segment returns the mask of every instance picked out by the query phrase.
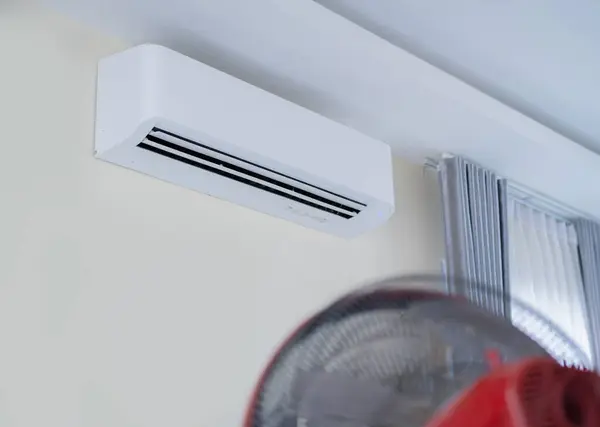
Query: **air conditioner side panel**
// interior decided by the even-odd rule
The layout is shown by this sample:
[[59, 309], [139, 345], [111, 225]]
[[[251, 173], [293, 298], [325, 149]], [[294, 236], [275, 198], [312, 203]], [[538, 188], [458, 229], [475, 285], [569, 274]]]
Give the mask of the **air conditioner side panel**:
[[102, 158], [111, 150], [115, 149], [124, 144], [134, 144], [147, 133], [157, 111], [154, 102], [157, 98], [156, 93], [156, 79], [152, 71], [156, 69], [151, 56], [146, 55], [143, 49], [132, 49], [109, 56], [101, 60], [98, 65], [97, 74], [96, 100], [95, 142], [95, 155]]

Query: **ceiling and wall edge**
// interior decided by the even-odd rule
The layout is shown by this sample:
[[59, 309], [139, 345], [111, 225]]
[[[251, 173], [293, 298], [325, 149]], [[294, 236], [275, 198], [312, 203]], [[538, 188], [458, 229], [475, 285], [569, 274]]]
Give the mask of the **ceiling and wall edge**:
[[148, 42], [158, 43], [179, 51], [389, 144], [397, 154], [418, 161], [448, 153], [465, 156], [528, 188], [552, 198], [592, 217], [600, 217], [600, 157], [577, 142], [536, 121], [425, 61], [377, 36], [330, 10], [310, 0], [289, 0], [276, 7], [270, 0], [205, 2], [174, 1], [177, 5], [152, 2], [152, 8], [143, 0], [132, 0], [126, 7], [116, 0], [95, 1], [45, 0], [47, 4], [72, 17], [134, 44]]

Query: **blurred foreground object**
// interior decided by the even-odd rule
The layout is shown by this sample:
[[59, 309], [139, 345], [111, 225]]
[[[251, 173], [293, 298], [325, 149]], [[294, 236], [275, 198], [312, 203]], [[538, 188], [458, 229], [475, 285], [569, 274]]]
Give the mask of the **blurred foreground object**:
[[[583, 352], [549, 321], [517, 301], [511, 301], [511, 310], [517, 310], [522, 318], [519, 329], [506, 319], [490, 313], [463, 299], [424, 289], [442, 289], [443, 278], [430, 276], [410, 276], [387, 280], [349, 293], [308, 319], [284, 341], [267, 366], [257, 385], [249, 405], [244, 427], [590, 427], [599, 427], [600, 389], [597, 374], [581, 369], [590, 364]], [[564, 367], [564, 361], [580, 367]]]

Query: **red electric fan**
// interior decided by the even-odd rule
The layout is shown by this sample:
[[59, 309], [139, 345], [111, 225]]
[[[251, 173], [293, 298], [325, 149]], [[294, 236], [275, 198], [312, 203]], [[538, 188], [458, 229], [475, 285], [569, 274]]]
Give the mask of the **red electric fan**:
[[584, 368], [590, 365], [586, 355], [550, 322], [517, 301], [511, 302], [512, 317], [517, 326], [503, 318], [489, 313], [465, 300], [440, 293], [414, 290], [440, 285], [441, 278], [420, 276], [393, 279], [350, 293], [310, 318], [293, 333], [278, 350], [259, 381], [247, 412], [244, 427], [600, 427], [600, 376]]

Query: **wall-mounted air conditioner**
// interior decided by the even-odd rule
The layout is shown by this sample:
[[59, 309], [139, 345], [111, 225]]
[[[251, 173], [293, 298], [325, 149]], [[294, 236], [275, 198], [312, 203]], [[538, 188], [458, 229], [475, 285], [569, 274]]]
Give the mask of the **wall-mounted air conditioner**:
[[156, 45], [142, 45], [100, 60], [98, 71], [95, 153], [98, 158], [204, 193], [340, 236], [354, 236], [386, 221], [394, 211], [393, 179], [390, 148], [385, 144], [183, 55]]

